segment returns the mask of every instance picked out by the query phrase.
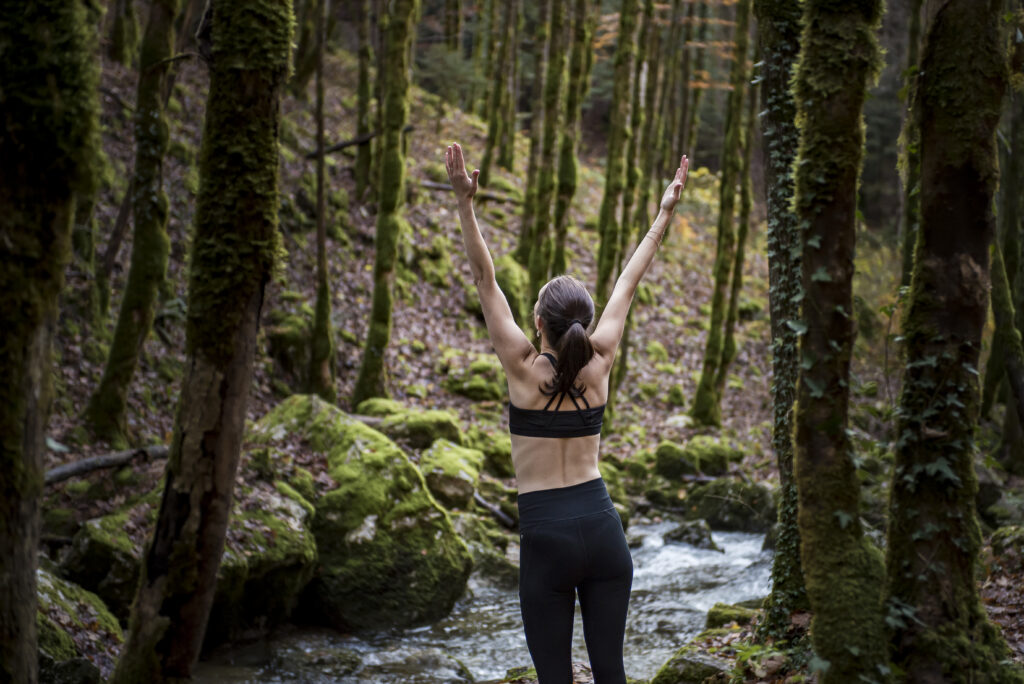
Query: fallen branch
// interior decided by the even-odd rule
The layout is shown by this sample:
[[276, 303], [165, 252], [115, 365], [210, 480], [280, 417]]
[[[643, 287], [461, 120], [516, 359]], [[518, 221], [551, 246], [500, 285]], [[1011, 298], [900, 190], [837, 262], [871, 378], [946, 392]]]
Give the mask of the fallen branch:
[[516, 526], [516, 522], [496, 505], [485, 500], [476, 490], [474, 493], [474, 500], [482, 507], [491, 513], [496, 519], [500, 523], [508, 529], [514, 529]]
[[[323, 150], [325, 154], [339, 151], [351, 146], [365, 144], [381, 133], [378, 131], [372, 131], [348, 140], [337, 143], [327, 147]], [[313, 159], [317, 158], [318, 152], [315, 150], [305, 155], [306, 159]], [[406, 125], [401, 132], [407, 133], [416, 129], [411, 125]]]
[[167, 458], [169, 449], [167, 445], [154, 445], [145, 447], [91, 457], [58, 466], [46, 472], [45, 477], [45, 484], [49, 485], [92, 472], [96, 470], [112, 468], [127, 464], [137, 458], [141, 457], [150, 460], [162, 459]]
[[[474, 197], [484, 200], [488, 200], [516, 204], [523, 203], [520, 199], [510, 196], [478, 190]], [[434, 190], [454, 191], [450, 184], [424, 180], [419, 183], [422, 187]]]

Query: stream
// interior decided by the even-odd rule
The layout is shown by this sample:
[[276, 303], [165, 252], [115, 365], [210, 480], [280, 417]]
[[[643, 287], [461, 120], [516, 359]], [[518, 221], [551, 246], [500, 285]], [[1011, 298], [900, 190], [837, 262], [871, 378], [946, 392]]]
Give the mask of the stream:
[[[517, 590], [497, 587], [487, 579], [473, 575], [464, 594], [447, 618], [428, 626], [391, 633], [344, 635], [324, 629], [288, 628], [263, 641], [221, 652], [195, 669], [196, 684], [268, 684], [288, 682], [363, 684], [434, 684], [481, 681], [502, 678], [508, 668], [531, 664], [522, 629]], [[662, 536], [677, 525], [672, 522], [633, 524], [627, 533], [633, 543], [634, 578], [627, 623], [625, 655], [626, 673], [633, 678], [650, 679], [681, 644], [703, 629], [706, 611], [716, 602], [734, 603], [767, 595], [770, 588], [771, 551], [761, 551], [763, 535], [718, 531], [712, 536], [725, 553], [664, 541]], [[588, 661], [577, 604], [573, 652], [575, 661]]]

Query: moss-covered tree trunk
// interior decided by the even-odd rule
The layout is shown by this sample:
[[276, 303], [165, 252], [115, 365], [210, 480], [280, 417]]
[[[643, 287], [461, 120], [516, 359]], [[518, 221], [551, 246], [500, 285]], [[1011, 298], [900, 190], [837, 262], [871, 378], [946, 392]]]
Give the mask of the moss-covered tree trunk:
[[383, 106], [384, 121], [375, 252], [373, 297], [368, 332], [353, 398], [353, 406], [368, 398], [386, 396], [384, 356], [390, 339], [392, 319], [392, 290], [398, 240], [406, 225], [401, 209], [404, 199], [405, 161], [402, 143], [402, 131], [409, 118], [409, 49], [419, 0], [396, 0], [389, 6], [383, 67], [378, 75], [384, 95]]
[[659, 94], [658, 115], [658, 125], [656, 167], [658, 177], [664, 177], [670, 153], [669, 148], [672, 143], [670, 139], [675, 113], [673, 109], [673, 98], [677, 94], [680, 74], [676, 67], [679, 60], [679, 55], [685, 48], [681, 40], [683, 25], [683, 0], [673, 0], [668, 29], [668, 37], [663, 48], [662, 58], [665, 70], [665, 82]]
[[767, 236], [769, 271], [769, 298], [773, 377], [771, 388], [773, 407], [772, 443], [779, 470], [778, 524], [772, 570], [772, 587], [758, 634], [763, 638], [781, 638], [789, 631], [791, 613], [808, 607], [800, 554], [800, 539], [797, 521], [798, 500], [793, 471], [793, 410], [798, 373], [797, 354], [799, 338], [793, 325], [799, 318], [801, 292], [800, 236], [792, 203], [794, 188], [793, 164], [799, 142], [799, 133], [795, 124], [796, 106], [789, 83], [799, 54], [801, 10], [800, 0], [755, 0], [754, 6], [758, 22], [759, 42], [762, 53], [762, 130], [765, 143], [763, 151], [767, 197]]
[[587, 52], [592, 49], [593, 27], [591, 20], [592, 15], [587, 0], [574, 0], [572, 28], [572, 44], [569, 62], [565, 114], [566, 118], [565, 133], [562, 137], [560, 145], [554, 215], [555, 242], [551, 268], [553, 275], [565, 273], [568, 265], [565, 252], [568, 224], [568, 212], [576, 191], [578, 171], [577, 145], [580, 129], [580, 117], [582, 96], [586, 86], [584, 80]]
[[328, 12], [330, 0], [318, 0], [316, 83], [316, 106], [315, 115], [317, 131], [316, 188], [316, 238], [317, 258], [315, 311], [310, 346], [309, 390], [331, 403], [336, 399], [335, 376], [335, 355], [334, 338], [331, 323], [331, 292], [329, 286], [326, 246], [326, 180], [324, 114], [324, 61], [327, 37]]
[[136, 149], [132, 190], [134, 229], [130, 269], [104, 371], [100, 382], [90, 399], [84, 415], [85, 424], [95, 436], [118, 447], [126, 446], [126, 417], [127, 397], [143, 346], [151, 331], [159, 290], [165, 278], [170, 244], [167, 232], [168, 200], [163, 187], [163, 162], [169, 139], [168, 124], [164, 112], [165, 85], [174, 43], [174, 25], [179, 0], [153, 0], [140, 51], [140, 64], [134, 123]]
[[462, 13], [461, 0], [445, 0], [444, 12], [445, 30], [445, 41], [449, 49], [454, 52], [461, 55], [462, 17]]
[[688, 118], [689, 99], [692, 61], [691, 56], [691, 43], [693, 39], [697, 2], [688, 2], [681, 30], [681, 42], [676, 55], [677, 60], [673, 67], [677, 74], [677, 81], [674, 91], [670, 94], [671, 108], [665, 128], [666, 138], [663, 150], [662, 167], [666, 173], [674, 168], [685, 147], [686, 122]]
[[[471, 89], [465, 111], [476, 112], [481, 95], [486, 102], [487, 88], [483, 85], [486, 81], [486, 73], [484, 69], [484, 52], [487, 42], [487, 36], [486, 13], [480, 4], [485, 0], [479, 0], [475, 5], [472, 26], [472, 44], [470, 56], [476, 78]], [[487, 4], [493, 0], [486, 0]]]
[[[371, 96], [370, 73], [370, 64], [373, 59], [373, 52], [370, 37], [370, 0], [358, 0], [357, 6], [359, 14], [357, 20], [358, 46], [357, 120], [356, 125], [356, 136], [362, 136], [370, 133], [370, 104]], [[355, 170], [356, 199], [363, 199], [367, 187], [371, 182], [371, 158], [373, 147], [370, 142], [358, 145]]]
[[316, 12], [318, 0], [296, 0], [295, 7], [296, 26], [298, 31], [298, 36], [293, 57], [293, 70], [288, 85], [288, 89], [295, 98], [306, 99], [306, 88], [315, 71], [316, 57], [316, 35], [317, 16]]
[[718, 370], [721, 365], [730, 286], [730, 275], [735, 255], [736, 235], [733, 227], [736, 190], [736, 184], [739, 179], [743, 117], [743, 99], [747, 70], [747, 53], [751, 0], [739, 0], [736, 9], [736, 25], [734, 35], [735, 53], [730, 76], [731, 90], [727, 101], [725, 131], [722, 155], [719, 203], [718, 233], [714, 271], [714, 285], [711, 304], [710, 325], [706, 341], [701, 374], [690, 415], [701, 425], [719, 425], [721, 421], [721, 398], [716, 385]]
[[548, 277], [553, 253], [553, 237], [551, 233], [552, 203], [555, 192], [555, 170], [557, 161], [562, 110], [560, 99], [566, 60], [565, 2], [552, 2], [549, 45], [544, 96], [544, 126], [538, 173], [534, 225], [531, 231], [532, 248], [529, 261], [530, 302], [535, 297]]
[[[697, 41], [701, 47], [696, 49], [696, 54], [693, 61], [692, 74], [697, 78], [705, 78], [705, 67], [707, 63], [708, 41], [712, 37], [711, 26], [709, 19], [710, 11], [708, 2], [701, 2], [697, 15]], [[706, 88], [700, 87], [693, 87], [691, 94], [691, 99], [688, 109], [688, 117], [686, 139], [686, 152], [691, 159], [695, 158], [698, 135], [700, 128], [700, 110]]]
[[997, 628], [989, 622], [977, 592], [976, 573], [981, 540], [975, 513], [974, 432], [978, 418], [977, 368], [988, 307], [989, 249], [996, 228], [992, 202], [999, 177], [995, 135], [1006, 85], [1006, 65], [1000, 35], [1000, 0], [951, 0], [926, 7], [926, 32], [914, 106], [920, 137], [921, 171], [921, 221], [916, 245], [909, 306], [904, 325], [906, 355], [890, 501], [887, 558], [889, 603], [902, 609], [902, 619], [892, 632], [893, 660], [913, 682], [1021, 682], [1024, 678], [999, 663], [1009, 654]]
[[[729, 369], [737, 354], [737, 346], [735, 338], [735, 329], [737, 324], [739, 300], [742, 291], [746, 241], [749, 233], [752, 198], [751, 160], [754, 142], [758, 98], [756, 89], [748, 86], [746, 95], [747, 101], [747, 109], [742, 132], [739, 176], [740, 184], [740, 197], [739, 220], [736, 238], [736, 247], [731, 272], [731, 283], [726, 317], [724, 325], [724, 336], [720, 361], [715, 382], [715, 391], [720, 401], [724, 395]], [[759, 61], [755, 50], [754, 63]]]
[[857, 188], [864, 146], [862, 111], [868, 84], [879, 69], [880, 56], [874, 33], [882, 13], [882, 0], [837, 3], [833, 0], [805, 0], [801, 51], [794, 83], [800, 139], [796, 170], [796, 210], [802, 230], [802, 321], [786, 322], [802, 333], [800, 346], [801, 372], [797, 391], [795, 472], [799, 503], [798, 515], [804, 576], [813, 616], [811, 635], [815, 653], [829, 665], [822, 684], [845, 684], [858, 681], [885, 681], [887, 662], [881, 600], [884, 571], [881, 554], [863, 534], [859, 516], [859, 484], [846, 431], [849, 393], [849, 365], [855, 333], [852, 304]]
[[519, 241], [515, 253], [516, 258], [524, 267], [528, 267], [533, 245], [530, 238], [534, 223], [539, 163], [542, 139], [544, 79], [548, 44], [550, 39], [549, 22], [552, 0], [540, 0], [538, 16], [533, 45], [534, 70], [530, 98], [531, 113], [529, 133], [530, 143], [524, 204], [520, 227]]
[[491, 38], [496, 46], [496, 57], [493, 63], [494, 70], [490, 77], [491, 86], [487, 102], [485, 117], [488, 123], [488, 131], [485, 143], [485, 148], [480, 167], [479, 184], [485, 187], [489, 185], [491, 168], [499, 145], [504, 136], [507, 119], [505, 111], [505, 103], [514, 96], [509, 91], [508, 65], [512, 62], [512, 37], [516, 14], [516, 0], [509, 0], [503, 3], [500, 40], [497, 33], [492, 31]]
[[139, 23], [134, 0], [113, 0], [109, 7], [110, 24], [107, 43], [107, 55], [110, 59], [126, 66], [130, 66], [134, 63], [139, 44]]
[[625, 181], [624, 148], [631, 134], [628, 123], [630, 77], [635, 49], [635, 34], [638, 4], [636, 0], [622, 0], [619, 18], [618, 41], [615, 54], [613, 90], [611, 100], [610, 125], [604, 189], [598, 220], [597, 230], [600, 241], [597, 262], [598, 271], [595, 291], [598, 308], [603, 308], [609, 294], [617, 258], [620, 227], [616, 216]]
[[57, 304], [69, 255], [76, 196], [92, 193], [98, 152], [98, 62], [92, 3], [67, 0], [41, 0], [26, 5], [20, 0], [1, 0], [0, 23], [4, 57], [0, 61], [0, 152], [0, 313], [0, 378], [0, 558], [0, 683], [33, 684], [37, 681], [36, 614], [36, 580], [46, 428], [51, 400], [52, 331], [56, 323]]
[[519, 53], [520, 37], [523, 21], [523, 9], [519, 0], [510, 0], [514, 5], [513, 9], [514, 17], [509, 47], [509, 53], [504, 81], [507, 95], [503, 98], [502, 116], [504, 120], [502, 127], [502, 134], [498, 144], [498, 154], [497, 161], [498, 165], [507, 170], [513, 170], [515, 155], [515, 137], [517, 129], [516, 116], [519, 93]]
[[994, 242], [991, 248], [992, 260], [992, 307], [996, 326], [1009, 331], [1007, 335], [1005, 368], [1012, 401], [1008, 402], [1007, 410], [1015, 412], [1018, 425], [1024, 425], [1024, 349], [1022, 349], [1022, 336], [1016, 326], [1016, 313], [1013, 298], [1013, 293], [1007, 277], [1007, 271], [1002, 252], [998, 242]]
[[[500, 29], [496, 24], [497, 11], [496, 6], [500, 0], [485, 0], [485, 27], [484, 36], [486, 40], [484, 44], [482, 73], [487, 84], [485, 92], [490, 93], [490, 89], [494, 86], [492, 82], [495, 62], [497, 58], [498, 33]], [[477, 109], [473, 110], [486, 120], [489, 109], [489, 96], [481, 99]]]
[[901, 225], [902, 243], [901, 247], [902, 255], [901, 285], [909, 286], [913, 264], [913, 253], [920, 216], [919, 192], [920, 172], [919, 137], [913, 111], [915, 75], [919, 65], [920, 20], [922, 0], [909, 0], [910, 17], [908, 40], [907, 63], [904, 90], [907, 103], [905, 110], [903, 128], [900, 138], [900, 163], [903, 179], [903, 200]]
[[200, 182], [190, 263], [186, 347], [188, 357], [166, 470], [164, 490], [153, 535], [144, 551], [141, 574], [122, 655], [111, 681], [115, 684], [175, 681], [189, 677], [203, 638], [223, 549], [244, 426], [260, 311], [280, 243], [277, 232], [279, 99], [288, 70], [292, 33], [291, 0], [213, 0], [210, 82], [200, 160]]

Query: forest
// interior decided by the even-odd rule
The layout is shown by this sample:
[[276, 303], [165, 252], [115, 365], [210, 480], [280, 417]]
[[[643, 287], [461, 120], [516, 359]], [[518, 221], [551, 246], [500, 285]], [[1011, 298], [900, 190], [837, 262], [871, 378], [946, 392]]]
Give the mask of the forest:
[[[505, 373], [493, 350], [462, 239], [444, 151], [458, 141], [480, 180], [474, 203], [498, 282], [519, 328], [539, 346], [533, 308], [543, 284], [568, 273], [586, 284], [600, 314], [684, 153], [690, 173], [666, 237], [633, 300], [608, 387], [598, 468], [623, 524], [635, 568], [625, 636], [625, 670], [632, 684], [819, 683], [1024, 684], [1024, 1], [996, 0], [0, 0], [0, 607], [0, 684], [270, 683], [281, 682], [536, 684], [520, 616], [518, 510]], [[577, 610], [572, 682], [594, 683]]]

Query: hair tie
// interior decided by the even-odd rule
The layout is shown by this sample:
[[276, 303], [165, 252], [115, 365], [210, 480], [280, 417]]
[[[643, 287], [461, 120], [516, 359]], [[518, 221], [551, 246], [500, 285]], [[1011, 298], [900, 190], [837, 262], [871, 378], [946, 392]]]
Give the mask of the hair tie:
[[578, 319], [572, 319], [569, 324], [569, 327], [572, 327], [573, 324], [580, 324], [582, 327], [582, 322]]

